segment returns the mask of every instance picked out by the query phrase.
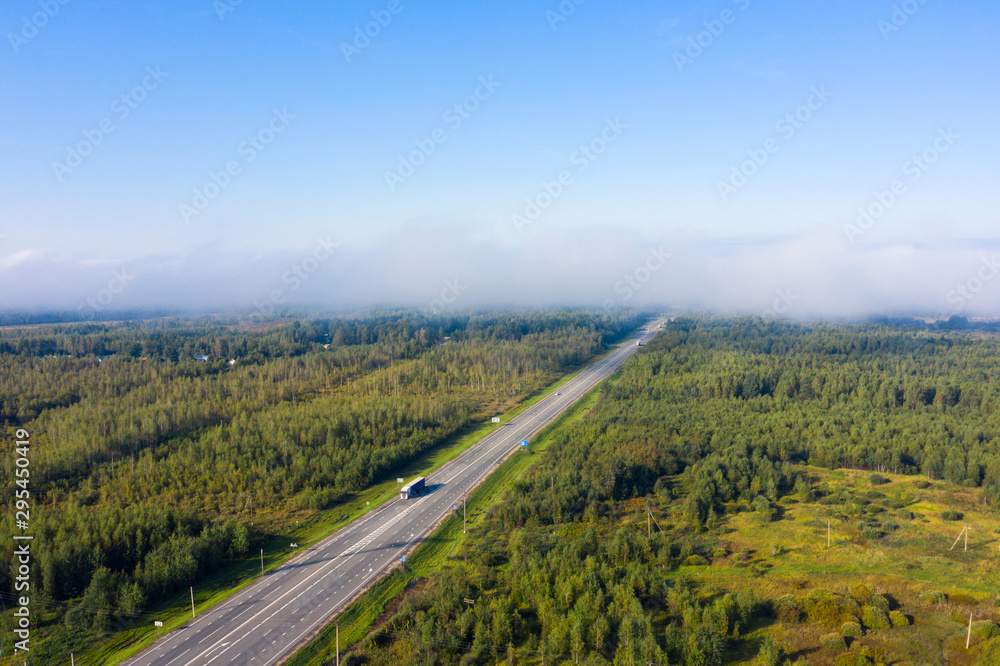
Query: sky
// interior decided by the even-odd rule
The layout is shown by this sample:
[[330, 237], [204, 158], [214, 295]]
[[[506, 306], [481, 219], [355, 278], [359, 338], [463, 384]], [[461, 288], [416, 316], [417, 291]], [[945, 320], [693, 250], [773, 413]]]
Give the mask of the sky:
[[804, 318], [896, 313], [975, 316], [1000, 313], [999, 134], [995, 126], [1000, 98], [1000, 6], [994, 0], [815, 0], [703, 0], [614, 3], [591, 0], [268, 2], [261, 0], [157, 0], [85, 3], [80, 0], [10, 0], [0, 18], [0, 307], [98, 312], [133, 308], [250, 309], [265, 313], [283, 305], [310, 304], [338, 309], [404, 304], [433, 312], [494, 305], [696, 308]]

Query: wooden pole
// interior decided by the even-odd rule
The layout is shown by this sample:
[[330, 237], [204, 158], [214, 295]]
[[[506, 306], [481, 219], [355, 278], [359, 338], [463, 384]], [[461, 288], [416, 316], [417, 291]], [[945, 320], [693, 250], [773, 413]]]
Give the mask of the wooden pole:
[[193, 585], [190, 589], [191, 599], [192, 611], [192, 615], [193, 619], [196, 615], [195, 614], [195, 606], [193, 594]]
[[973, 614], [970, 611], [970, 616], [967, 636], [966, 649], [968, 649], [970, 644], [971, 636], [971, 631]]
[[967, 552], [968, 540], [968, 536], [970, 529], [967, 523], [965, 526], [965, 534], [964, 551]]
[[963, 528], [963, 529], [958, 536], [952, 546], [949, 550], [950, 551], [954, 549], [954, 548], [961, 539], [967, 528]]

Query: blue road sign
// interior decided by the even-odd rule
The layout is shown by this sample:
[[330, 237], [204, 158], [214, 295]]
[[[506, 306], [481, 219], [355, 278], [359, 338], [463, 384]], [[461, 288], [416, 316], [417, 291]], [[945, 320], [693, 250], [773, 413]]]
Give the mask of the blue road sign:
[[529, 443], [527, 440], [522, 440], [520, 444], [521, 444], [522, 447], [528, 447]]
[[405, 563], [406, 559], [405, 555], [404, 557], [401, 557], [401, 562]]

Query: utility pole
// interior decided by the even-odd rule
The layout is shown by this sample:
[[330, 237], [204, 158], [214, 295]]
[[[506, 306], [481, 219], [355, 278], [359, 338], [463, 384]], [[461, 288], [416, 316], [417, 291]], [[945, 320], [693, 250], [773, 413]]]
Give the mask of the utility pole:
[[968, 629], [966, 645], [966, 649], [968, 649], [970, 644], [971, 636], [971, 631], [973, 614], [970, 611], [970, 616]]
[[75, 654], [71, 653], [71, 666], [75, 666], [75, 662], [74, 655]]
[[962, 530], [956, 539], [949, 551], [952, 551], [957, 544], [962, 538], [964, 534], [966, 537], [965, 548], [967, 552], [967, 540], [968, 524], [966, 523]]
[[194, 586], [190, 587], [191, 600], [192, 612], [192, 618], [196, 617], [195, 612], [195, 606], [193, 594], [193, 587]]
[[263, 554], [263, 550], [261, 547], [260, 551], [261, 563], [261, 567], [262, 577], [264, 574], [264, 569]]
[[466, 532], [467, 518], [467, 507], [466, 509], [467, 498], [463, 497], [463, 534], [467, 533]]

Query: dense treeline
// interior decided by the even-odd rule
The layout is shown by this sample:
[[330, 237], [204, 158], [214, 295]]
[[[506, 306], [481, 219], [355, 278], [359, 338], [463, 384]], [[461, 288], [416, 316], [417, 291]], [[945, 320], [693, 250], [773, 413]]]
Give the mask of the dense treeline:
[[[721, 664], [751, 621], [781, 612], [780, 604], [740, 595], [702, 596], [674, 572], [679, 563], [704, 563], [712, 555], [714, 527], [723, 515], [752, 510], [765, 523], [778, 517], [778, 499], [794, 491], [801, 502], [814, 500], [814, 492], [798, 463], [923, 475], [977, 488], [984, 503], [1000, 501], [1000, 343], [996, 338], [885, 325], [801, 325], [755, 319], [681, 319], [674, 320], [603, 389], [599, 406], [584, 419], [555, 432], [545, 453], [487, 514], [459, 555], [419, 592], [409, 595], [392, 620], [353, 655], [359, 663], [492, 663], [505, 657], [539, 659], [545, 662]], [[666, 533], [649, 527], [645, 515], [634, 513], [641, 505], [673, 507]], [[783, 660], [777, 646], [768, 642], [760, 648], [759, 663], [776, 664]]]
[[[430, 319], [407, 313], [297, 322], [240, 331], [224, 322], [173, 319], [121, 324], [84, 324], [0, 332], [0, 420], [31, 433], [33, 599], [44, 607], [65, 609], [60, 620], [67, 629], [98, 634], [196, 581], [267, 537], [268, 515], [276, 519], [293, 509], [323, 509], [379, 480], [469, 424], [485, 418], [542, 388], [568, 369], [585, 362], [639, 325], [637, 315], [613, 316], [551, 311], [472, 314]], [[13, 532], [14, 465], [0, 469], [5, 535]], [[10, 538], [0, 544], [0, 575], [5, 597], [12, 594]], [[251, 530], [246, 502], [251, 495], [259, 516]]]

